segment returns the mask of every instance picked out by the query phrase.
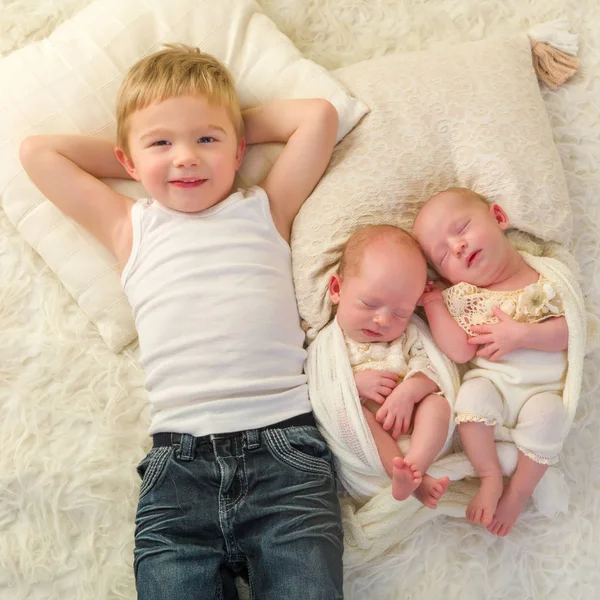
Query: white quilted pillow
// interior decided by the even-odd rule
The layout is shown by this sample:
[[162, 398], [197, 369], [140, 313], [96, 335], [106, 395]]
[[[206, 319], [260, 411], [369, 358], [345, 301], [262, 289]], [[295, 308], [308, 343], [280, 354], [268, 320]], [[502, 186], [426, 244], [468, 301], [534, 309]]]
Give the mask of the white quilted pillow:
[[367, 104], [371, 111], [337, 147], [327, 173], [300, 212], [293, 227], [292, 244], [295, 285], [301, 314], [311, 338], [331, 319], [331, 305], [327, 291], [328, 277], [337, 267], [342, 246], [355, 228], [372, 223], [389, 223], [410, 229], [417, 208], [432, 194], [454, 184], [471, 188], [504, 206], [514, 227], [547, 240], [568, 243], [571, 233], [571, 211], [563, 171], [533, 67], [529, 39], [525, 34], [503, 39], [489, 40], [424, 52], [383, 56], [334, 71], [334, 75], [357, 97]]
[[[52, 269], [97, 327], [110, 348], [117, 352], [136, 337], [130, 308], [121, 289], [115, 258], [94, 239], [62, 214], [40, 195], [24, 174], [18, 160], [20, 140], [29, 135], [47, 133], [80, 133], [114, 137], [116, 129], [114, 111], [117, 90], [127, 69], [141, 57], [158, 49], [162, 43], [176, 41], [200, 46], [226, 63], [234, 76], [243, 108], [279, 98], [325, 97], [334, 104], [340, 116], [339, 142], [368, 110], [363, 104], [349, 96], [342, 85], [317, 64], [304, 58], [293, 44], [260, 9], [252, 0], [223, 0], [208, 2], [193, 0], [97, 0], [60, 27], [46, 40], [32, 44], [0, 60], [0, 200], [10, 220]], [[258, 182], [268, 170], [279, 149], [271, 145], [250, 148], [237, 183], [246, 186]], [[141, 186], [135, 185], [128, 190], [135, 198], [146, 195]]]

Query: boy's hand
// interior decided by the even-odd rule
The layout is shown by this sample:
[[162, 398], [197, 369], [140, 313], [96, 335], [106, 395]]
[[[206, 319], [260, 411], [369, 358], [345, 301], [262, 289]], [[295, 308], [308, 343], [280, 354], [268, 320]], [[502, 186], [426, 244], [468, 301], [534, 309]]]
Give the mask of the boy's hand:
[[491, 361], [495, 361], [514, 350], [522, 347], [522, 340], [526, 332], [528, 324], [517, 322], [497, 307], [494, 307], [493, 314], [501, 321], [496, 324], [491, 324], [475, 325], [471, 327], [471, 331], [478, 335], [468, 338], [467, 342], [471, 344], [484, 346], [476, 352], [477, 356], [484, 357]]
[[392, 438], [396, 440], [400, 435], [409, 431], [415, 403], [414, 399], [411, 394], [403, 393], [403, 386], [399, 384], [388, 397], [376, 414], [376, 420], [381, 423], [384, 430], [390, 432]]
[[396, 386], [398, 381], [398, 376], [393, 372], [369, 370], [365, 370], [354, 374], [354, 377], [358, 392], [359, 397], [365, 400], [372, 400], [379, 404], [383, 404], [392, 391]]
[[425, 287], [424, 291], [417, 304], [424, 307], [428, 304], [439, 301], [443, 302], [442, 289], [439, 285], [432, 281], [427, 281]]

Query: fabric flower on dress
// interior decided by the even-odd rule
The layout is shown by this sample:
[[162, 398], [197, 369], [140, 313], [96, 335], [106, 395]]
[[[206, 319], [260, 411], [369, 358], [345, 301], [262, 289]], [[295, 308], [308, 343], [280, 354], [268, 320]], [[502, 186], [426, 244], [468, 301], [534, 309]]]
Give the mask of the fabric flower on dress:
[[528, 316], [532, 316], [538, 318], [546, 315], [550, 316], [549, 313], [558, 314], [558, 307], [549, 302], [555, 297], [556, 293], [550, 284], [537, 285], [533, 284], [524, 288], [518, 299], [517, 308], [517, 312]]
[[514, 300], [512, 299], [507, 299], [503, 301], [499, 307], [505, 314], [512, 317], [515, 312], [516, 308], [516, 304]]
[[560, 299], [556, 295], [556, 292], [552, 285], [548, 283], [544, 283], [542, 287], [547, 299], [546, 306], [550, 312], [554, 314], [558, 314], [560, 307], [555, 304], [551, 304], [549, 300], [552, 300], [556, 297], [556, 301], [560, 304]]

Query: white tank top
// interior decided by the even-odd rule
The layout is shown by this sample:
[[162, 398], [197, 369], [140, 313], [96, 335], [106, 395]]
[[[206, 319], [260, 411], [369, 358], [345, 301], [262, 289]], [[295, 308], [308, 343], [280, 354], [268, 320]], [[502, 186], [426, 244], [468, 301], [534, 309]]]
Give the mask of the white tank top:
[[122, 284], [133, 310], [140, 348], [140, 363], [145, 372], [152, 417], [149, 433], [166, 432], [190, 433], [196, 436], [258, 428], [310, 411], [304, 366], [306, 356], [292, 280], [290, 247], [275, 229], [265, 191], [256, 187], [247, 190], [239, 190], [220, 203], [200, 213], [186, 214], [171, 210], [152, 200], [142, 200], [132, 207], [133, 242], [131, 255], [122, 274]]

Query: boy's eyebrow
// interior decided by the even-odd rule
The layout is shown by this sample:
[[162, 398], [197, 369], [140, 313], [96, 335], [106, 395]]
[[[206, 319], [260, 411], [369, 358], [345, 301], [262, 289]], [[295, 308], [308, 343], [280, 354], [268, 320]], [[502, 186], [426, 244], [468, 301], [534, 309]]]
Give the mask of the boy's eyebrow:
[[[139, 140], [143, 140], [146, 138], [165, 133], [171, 133], [167, 128], [158, 127], [150, 130], [145, 133]], [[202, 129], [212, 130], [216, 130], [221, 132], [225, 134], [227, 133], [225, 129], [221, 126], [216, 124], [208, 124], [202, 127]]]
[[224, 133], [227, 133], [225, 129], [222, 126], [214, 124], [209, 124], [208, 126], [207, 124], [207, 129], [213, 129], [218, 130]]

